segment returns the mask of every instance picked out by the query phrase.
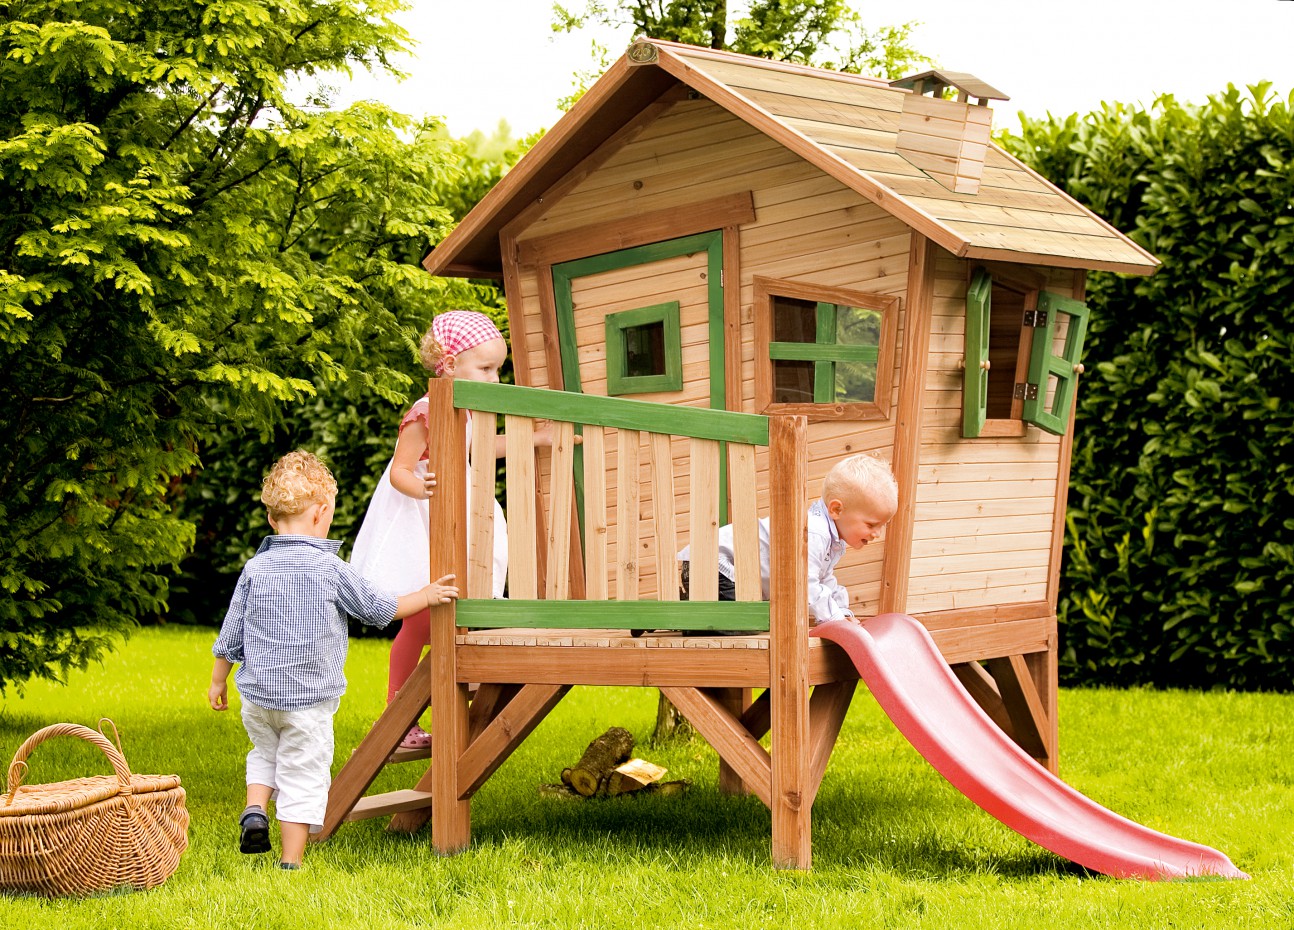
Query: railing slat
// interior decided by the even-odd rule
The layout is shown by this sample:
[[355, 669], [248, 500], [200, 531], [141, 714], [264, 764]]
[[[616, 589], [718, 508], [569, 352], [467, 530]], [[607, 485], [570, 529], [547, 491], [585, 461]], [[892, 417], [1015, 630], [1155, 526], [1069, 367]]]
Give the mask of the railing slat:
[[583, 431], [584, 505], [585, 534], [586, 596], [589, 601], [607, 600], [608, 595], [608, 560], [607, 481], [604, 429], [598, 426], [586, 426]]
[[639, 543], [639, 511], [640, 501], [639, 450], [640, 434], [637, 430], [621, 429], [618, 433], [617, 458], [617, 504], [616, 599], [620, 601], [637, 601], [639, 596], [638, 551]]
[[673, 467], [672, 437], [664, 433], [651, 433], [649, 449], [654, 522], [654, 544], [657, 574], [658, 601], [678, 601], [677, 526], [675, 516], [676, 500]]
[[[757, 504], [753, 490], [756, 486], [755, 448], [749, 445], [732, 443], [728, 445], [729, 485], [738, 492], [730, 495], [730, 513], [734, 534], [735, 574], [736, 597], [740, 601], [760, 600], [762, 595]], [[750, 489], [750, 493], [743, 493], [743, 489]]]
[[[718, 545], [720, 444], [711, 440], [693, 438], [690, 443], [691, 498], [690, 531], [690, 599], [696, 601], [713, 601], [718, 599]], [[753, 484], [747, 488], [753, 490]]]
[[509, 595], [519, 599], [536, 598], [538, 593], [536, 540], [537, 535], [536, 485], [533, 434], [533, 422], [529, 417], [505, 416], [505, 430], [507, 510], [510, 527], [509, 538]]
[[574, 426], [570, 422], [553, 422], [551, 486], [550, 497], [552, 507], [549, 519], [547, 565], [545, 577], [545, 595], [547, 599], [564, 600], [570, 597], [570, 574], [571, 532], [574, 501]]
[[468, 578], [456, 580], [459, 587], [469, 598], [491, 598], [493, 591], [494, 515], [497, 460], [495, 455], [496, 417], [491, 413], [478, 413], [471, 417], [469, 519]]

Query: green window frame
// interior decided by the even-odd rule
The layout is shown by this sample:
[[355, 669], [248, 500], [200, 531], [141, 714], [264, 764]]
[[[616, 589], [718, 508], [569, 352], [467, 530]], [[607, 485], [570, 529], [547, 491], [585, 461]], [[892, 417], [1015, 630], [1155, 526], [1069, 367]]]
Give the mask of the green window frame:
[[[1065, 435], [1079, 374], [1083, 371], [1081, 357], [1090, 313], [1085, 303], [1041, 289], [1027, 292], [1024, 311], [1019, 332], [1021, 341], [1028, 339], [1028, 361], [1022, 380], [1012, 387], [1020, 411], [1018, 419], [1055, 435]], [[988, 404], [988, 386], [991, 368], [989, 361], [992, 314], [992, 273], [979, 267], [973, 274], [966, 293], [963, 388], [963, 438], [1005, 435], [997, 430], [988, 430]], [[1057, 322], [1062, 313], [1068, 318], [1064, 345], [1059, 355], [1053, 351]]]
[[[609, 314], [605, 318], [606, 370], [608, 395], [678, 391], [682, 389], [683, 381], [679, 302], [675, 301]], [[632, 344], [637, 334], [658, 323], [661, 329], [658, 358], [661, 370], [651, 374], [631, 374], [631, 362], [635, 354]]]

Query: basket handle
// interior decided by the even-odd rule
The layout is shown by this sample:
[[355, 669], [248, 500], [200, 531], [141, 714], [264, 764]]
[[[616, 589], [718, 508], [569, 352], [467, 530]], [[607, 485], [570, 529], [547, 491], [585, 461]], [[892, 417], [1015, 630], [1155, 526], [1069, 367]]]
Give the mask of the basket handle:
[[123, 754], [103, 734], [78, 724], [60, 723], [45, 727], [30, 736], [16, 751], [8, 771], [8, 794], [5, 802], [6, 806], [13, 802], [27, 768], [26, 760], [35, 748], [47, 739], [58, 736], [73, 736], [91, 743], [99, 748], [111, 763], [121, 787], [121, 793], [133, 793], [131, 773]]

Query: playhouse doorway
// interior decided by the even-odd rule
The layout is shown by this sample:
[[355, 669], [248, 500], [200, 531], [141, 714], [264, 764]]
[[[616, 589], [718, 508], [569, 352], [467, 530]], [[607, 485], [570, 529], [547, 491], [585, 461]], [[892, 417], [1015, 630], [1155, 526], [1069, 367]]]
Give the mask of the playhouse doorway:
[[[564, 389], [573, 392], [644, 400], [664, 404], [725, 409], [726, 405], [722, 232], [716, 230], [552, 265], [557, 328]], [[690, 495], [691, 472], [686, 444], [679, 441], [671, 451], [677, 497]], [[632, 558], [641, 559], [642, 596], [653, 596], [658, 585], [649, 554], [655, 547], [648, 535]], [[622, 482], [617, 438], [608, 436], [608, 481]], [[721, 468], [721, 522], [727, 522], [727, 468]], [[576, 467], [576, 493], [582, 521], [583, 509], [582, 467]], [[655, 453], [644, 446], [641, 453], [642, 468], [647, 469], [647, 456]], [[687, 544], [684, 527], [679, 527], [678, 549]], [[654, 501], [642, 499], [643, 512], [653, 512]], [[645, 534], [651, 533], [649, 520], [643, 524]]]

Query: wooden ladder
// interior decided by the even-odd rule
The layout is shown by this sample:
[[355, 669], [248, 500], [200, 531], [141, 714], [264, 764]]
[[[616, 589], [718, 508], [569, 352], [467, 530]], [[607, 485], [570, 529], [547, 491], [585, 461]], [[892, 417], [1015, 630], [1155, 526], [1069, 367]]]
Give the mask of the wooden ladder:
[[[429, 654], [423, 658], [406, 683], [387, 707], [338, 773], [330, 788], [324, 823], [321, 831], [311, 835], [312, 840], [321, 841], [330, 837], [343, 822], [430, 809], [431, 793], [409, 788], [365, 797], [366, 792], [385, 765], [431, 758], [430, 748], [402, 750], [397, 747], [428, 706], [430, 697], [431, 659]], [[416, 682], [423, 682], [425, 687], [411, 686]]]

